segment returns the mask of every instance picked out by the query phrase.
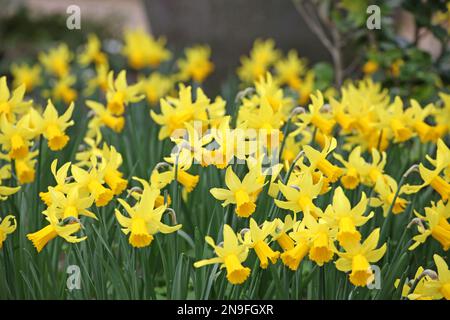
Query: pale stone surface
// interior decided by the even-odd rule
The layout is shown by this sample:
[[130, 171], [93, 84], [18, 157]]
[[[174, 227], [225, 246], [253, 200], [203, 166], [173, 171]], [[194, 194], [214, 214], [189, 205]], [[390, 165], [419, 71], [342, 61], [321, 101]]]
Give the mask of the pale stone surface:
[[142, 28], [149, 30], [146, 16], [142, 1], [140, 0], [82, 0], [28, 0], [25, 1], [33, 13], [56, 13], [65, 14], [68, 6], [73, 5], [77, 5], [81, 8], [82, 20], [84, 16], [90, 19], [105, 19], [118, 17], [119, 23], [123, 24], [122, 27], [127, 28]]
[[[410, 41], [414, 41], [415, 33], [415, 20], [413, 15], [405, 11], [400, 11], [397, 15], [399, 22], [397, 26], [397, 31], [400, 36]], [[423, 50], [430, 53], [433, 58], [435, 58], [440, 55], [441, 49], [441, 45], [438, 39], [436, 39], [432, 33], [425, 29], [419, 30], [419, 36], [418, 47]]]

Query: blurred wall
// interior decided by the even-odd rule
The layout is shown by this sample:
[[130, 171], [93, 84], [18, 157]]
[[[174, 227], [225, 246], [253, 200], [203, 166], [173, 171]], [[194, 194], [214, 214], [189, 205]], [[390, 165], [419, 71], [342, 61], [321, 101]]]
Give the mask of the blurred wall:
[[81, 10], [81, 18], [108, 20], [115, 19], [116, 23], [120, 24], [120, 27], [133, 28], [148, 28], [148, 23], [143, 4], [141, 0], [19, 0], [26, 3], [36, 14], [45, 13], [54, 13], [65, 14], [68, 6], [73, 5], [78, 5]]
[[240, 56], [248, 53], [255, 39], [259, 37], [266, 38], [270, 37], [274, 38], [278, 46], [286, 52], [292, 48], [297, 49], [300, 55], [306, 57], [312, 62], [323, 60], [329, 60], [328, 54], [319, 41], [309, 30], [303, 22], [299, 14], [290, 0], [144, 0], [152, 31], [157, 35], [165, 35], [168, 39], [168, 43], [174, 45], [179, 48], [197, 43], [207, 43], [212, 47], [213, 59], [216, 65], [216, 69], [210, 80], [213, 84], [218, 82], [229, 74], [234, 73], [239, 63]]
[[68, 7], [73, 4], [78, 5], [81, 9], [82, 26], [81, 33], [83, 33], [83, 19], [90, 20], [100, 23], [106, 21], [110, 25], [109, 30], [120, 38], [123, 28], [143, 28], [157, 35], [163, 35], [167, 37], [169, 47], [179, 53], [184, 47], [199, 43], [209, 44], [212, 48], [212, 58], [216, 67], [214, 73], [208, 80], [206, 86], [208, 91], [217, 93], [220, 85], [230, 74], [235, 74], [241, 56], [248, 53], [255, 39], [259, 37], [264, 38], [274, 38], [278, 47], [286, 52], [290, 49], [294, 48], [298, 50], [300, 56], [308, 58], [311, 62], [321, 61], [329, 59], [328, 53], [317, 39], [306, 26], [290, 0], [94, 0], [10, 0], [18, 4], [25, 3], [33, 15], [51, 14], [56, 13], [64, 16]]

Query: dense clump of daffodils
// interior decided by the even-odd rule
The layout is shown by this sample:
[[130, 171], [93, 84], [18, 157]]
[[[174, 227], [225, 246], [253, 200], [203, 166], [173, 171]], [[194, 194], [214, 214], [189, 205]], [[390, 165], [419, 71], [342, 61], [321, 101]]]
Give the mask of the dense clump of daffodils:
[[59, 115], [50, 99], [42, 113], [34, 106], [32, 100], [24, 101], [24, 94], [25, 86], [23, 85], [14, 90], [11, 94], [6, 81], [6, 77], [0, 77], [0, 118], [0, 144], [2, 152], [0, 156], [6, 163], [2, 168], [3, 172], [10, 172], [13, 165], [19, 184], [25, 184], [33, 182], [35, 178], [35, 168], [36, 158], [40, 152], [35, 148], [35, 144], [41, 145], [42, 141], [38, 139], [41, 137], [47, 140], [48, 148], [53, 151], [57, 151], [63, 149], [67, 144], [70, 139], [66, 132], [67, 128], [73, 125], [73, 121], [70, 120], [74, 108], [73, 104], [68, 107], [62, 115]]
[[[248, 298], [277, 289], [301, 297], [317, 291], [324, 295], [330, 280], [335, 280], [346, 296], [369, 292], [371, 297], [378, 297], [378, 293], [368, 291], [374, 281], [378, 265], [384, 273], [381, 292], [410, 299], [450, 299], [450, 278], [446, 256], [450, 246], [450, 153], [449, 149], [450, 95], [442, 92], [439, 99], [426, 105], [413, 99], [403, 100], [370, 78], [347, 82], [340, 88], [323, 89], [315, 70], [292, 49], [285, 56], [272, 40], [256, 40], [249, 55], [243, 56], [236, 74], [241, 82], [234, 103], [220, 96], [213, 98], [201, 87], [214, 71], [213, 54], [208, 45], [192, 45], [175, 61], [163, 37], [157, 38], [143, 31], [128, 30], [115, 56], [121, 63], [111, 59], [110, 50], [96, 35], [89, 35], [86, 44], [74, 51], [64, 43], [40, 53], [35, 64], [17, 63], [10, 68], [14, 79], [0, 78], [0, 205], [6, 205], [0, 216], [0, 249], [13, 252], [18, 238], [26, 236], [43, 259], [48, 251], [63, 262], [73, 259], [68, 245], [86, 258], [93, 244], [102, 233], [108, 235], [99, 241], [113, 259], [104, 265], [113, 270], [133, 270], [139, 282], [156, 269], [154, 284], [163, 272], [168, 292], [182, 282], [174, 284], [172, 279], [186, 277], [188, 286], [206, 297], [212, 292], [220, 297]], [[396, 281], [391, 266], [421, 263]], [[368, 63], [363, 68], [370, 75], [378, 66]], [[31, 201], [33, 210], [22, 210]], [[53, 182], [42, 185], [48, 175]]]

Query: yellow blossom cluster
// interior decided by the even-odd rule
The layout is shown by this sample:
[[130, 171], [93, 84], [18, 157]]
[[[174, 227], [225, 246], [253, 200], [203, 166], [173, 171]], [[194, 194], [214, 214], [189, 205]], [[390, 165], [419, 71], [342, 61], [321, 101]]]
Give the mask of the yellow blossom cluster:
[[[186, 48], [169, 73], [162, 67], [175, 56], [166, 46], [165, 37], [157, 38], [141, 30], [130, 30], [125, 33], [119, 56], [129, 68], [114, 69], [110, 54], [96, 35], [89, 35], [86, 44], [76, 53], [64, 43], [39, 54], [37, 65], [15, 64], [11, 67], [12, 80], [0, 76], [0, 203], [14, 203], [16, 196], [26, 194], [40, 199], [38, 212], [27, 213], [34, 218], [39, 215], [39, 223], [23, 229], [37, 251], [41, 253], [49, 242], [59, 237], [72, 244], [96, 237], [96, 222], [112, 221], [105, 228], [120, 228], [124, 235], [114, 233], [113, 243], [126, 237], [130, 246], [143, 251], [155, 241], [164, 265], [173, 264], [179, 252], [164, 252], [161, 236], [170, 241], [180, 234], [192, 248], [178, 245], [177, 239], [173, 248], [190, 257], [190, 267], [198, 268], [213, 264], [221, 266], [210, 271], [209, 281], [220, 281], [221, 273], [231, 285], [252, 284], [265, 271], [301, 274], [304, 265], [344, 276], [355, 287], [367, 287], [375, 280], [376, 264], [387, 270], [392, 259], [426, 249], [438, 272], [420, 266], [412, 281], [398, 280], [395, 285], [403, 297], [411, 299], [450, 299], [450, 275], [444, 254], [450, 249], [450, 151], [449, 147], [450, 115], [450, 95], [443, 91], [435, 102], [424, 104], [413, 99], [405, 101], [371, 79], [349, 80], [340, 88], [318, 91], [314, 73], [296, 51], [289, 51], [285, 57], [272, 40], [256, 40], [248, 56], [243, 56], [236, 74], [242, 82], [234, 103], [220, 95], [213, 98], [201, 86], [215, 69], [211, 50], [206, 44]], [[0, 217], [0, 249], [15, 230], [28, 222], [22, 212]], [[40, 180], [51, 173], [54, 183], [41, 187]], [[214, 251], [201, 250], [199, 234]], [[396, 243], [388, 237], [393, 233], [404, 233]], [[366, 74], [376, 66], [365, 65]], [[404, 228], [398, 228], [397, 221], [406, 222]], [[147, 161], [149, 152], [155, 161]], [[144, 107], [144, 113], [133, 115]]]

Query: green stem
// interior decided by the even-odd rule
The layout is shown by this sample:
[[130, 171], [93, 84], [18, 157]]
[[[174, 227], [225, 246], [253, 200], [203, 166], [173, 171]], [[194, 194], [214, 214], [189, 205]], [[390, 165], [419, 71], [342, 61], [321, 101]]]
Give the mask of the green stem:
[[[298, 160], [304, 155], [303, 151], [300, 151], [294, 160], [289, 169], [284, 179], [283, 184], [287, 184], [292, 173]], [[275, 201], [273, 201], [269, 214], [270, 219], [273, 219], [276, 211], [275, 209], [276, 209]], [[281, 191], [279, 191], [276, 198], [278, 200], [280, 200], [282, 195]]]
[[289, 126], [291, 122], [291, 117], [289, 117], [285, 125], [283, 132], [283, 138], [279, 153], [279, 162], [282, 158], [282, 153], [284, 149], [286, 142], [287, 137], [287, 133]]
[[325, 265], [324, 265], [320, 267], [320, 298], [321, 300], [325, 300], [326, 295], [325, 292], [326, 288], [325, 279]]
[[382, 226], [381, 230], [381, 234], [380, 241], [383, 242], [386, 236], [387, 228], [390, 221], [391, 213], [400, 192], [400, 190], [406, 179], [410, 171], [409, 169], [405, 174], [403, 174], [399, 183], [397, 189], [393, 198], [392, 203], [391, 203], [385, 219]]

